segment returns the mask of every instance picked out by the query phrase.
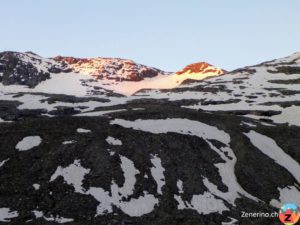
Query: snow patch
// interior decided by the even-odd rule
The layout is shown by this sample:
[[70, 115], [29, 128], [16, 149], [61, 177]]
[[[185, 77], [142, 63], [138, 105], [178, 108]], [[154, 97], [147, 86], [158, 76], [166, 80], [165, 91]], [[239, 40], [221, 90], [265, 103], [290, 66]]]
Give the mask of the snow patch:
[[241, 125], [245, 125], [249, 127], [256, 127], [256, 125], [252, 123], [243, 121], [242, 120]]
[[149, 194], [144, 191], [143, 195], [138, 198], [131, 198], [130, 201], [122, 201], [122, 199], [127, 197], [133, 194], [134, 188], [136, 181], [135, 176], [140, 173], [134, 166], [133, 162], [127, 158], [121, 155], [121, 167], [123, 171], [124, 175], [125, 181], [122, 187], [119, 187], [113, 180], [111, 187], [111, 194], [99, 187], [91, 187], [86, 193], [93, 196], [99, 203], [97, 210], [97, 215], [101, 215], [112, 212], [112, 204], [119, 208], [125, 213], [130, 216], [135, 217], [150, 213], [154, 208], [154, 206], [158, 204], [158, 200], [151, 194]]
[[81, 80], [87, 79], [87, 76], [81, 74], [71, 73], [61, 73], [59, 74], [50, 74], [51, 78], [44, 81], [43, 81], [37, 85], [34, 89], [35, 92], [48, 93], [58, 94], [62, 94], [78, 96], [86, 96], [89, 90], [89, 88], [83, 85]]
[[200, 214], [206, 215], [208, 214], [217, 212], [218, 213], [222, 213], [223, 211], [227, 211], [229, 210], [221, 199], [216, 199], [212, 194], [208, 192], [204, 192], [203, 194], [195, 195], [193, 195], [193, 196], [190, 203], [182, 200], [181, 196], [175, 195], [174, 196], [175, 199], [178, 203], [178, 209], [182, 210], [183, 209], [191, 209], [195, 210]]
[[183, 184], [182, 180], [178, 180], [177, 183], [178, 192], [181, 194], [182, 193], [184, 193], [183, 188]]
[[71, 141], [65, 141], [61, 143], [64, 145], [66, 145], [76, 143], [76, 141], [74, 140], [69, 140]]
[[75, 192], [87, 195], [92, 195], [99, 203], [96, 216], [105, 214], [113, 212], [112, 205], [114, 205], [119, 208], [125, 213], [131, 216], [135, 217], [150, 213], [158, 203], [158, 199], [155, 198], [155, 196], [144, 191], [142, 196], [135, 198], [130, 198], [130, 201], [123, 200], [126, 199], [133, 194], [136, 182], [136, 175], [140, 173], [135, 167], [133, 162], [124, 156], [120, 156], [121, 162], [121, 168], [123, 172], [125, 180], [122, 186], [120, 188], [113, 180], [110, 189], [112, 191], [106, 191], [100, 187], [91, 187], [86, 191], [82, 186], [83, 180], [85, 175], [90, 172], [90, 169], [86, 169], [81, 166], [79, 160], [75, 160], [72, 164], [65, 168], [63, 168], [60, 165], [50, 179], [50, 182], [61, 176], [64, 178], [65, 182], [73, 186], [75, 190]]
[[41, 144], [42, 140], [40, 136], [27, 136], [29, 137], [25, 137], [20, 141], [19, 141], [15, 148], [20, 151], [26, 151], [38, 146]]
[[276, 123], [280, 123], [280, 124], [284, 123], [288, 123], [289, 125], [293, 125], [300, 126], [300, 106], [294, 106], [293, 104], [293, 106], [282, 109], [282, 110], [281, 114], [275, 115], [270, 118], [271, 119]]
[[36, 218], [42, 218], [44, 214], [42, 211], [36, 210], [31, 211], [33, 212]]
[[112, 113], [117, 112], [128, 111], [125, 109], [118, 109], [116, 110], [110, 110], [100, 111], [88, 112], [84, 112], [79, 114], [73, 115], [76, 116], [92, 116], [90, 117], [95, 116], [103, 116], [103, 115]]
[[[211, 149], [217, 153], [226, 163], [221, 163], [215, 164], [219, 171], [223, 183], [227, 186], [229, 190], [227, 193], [223, 193], [219, 192], [218, 195], [225, 196], [227, 201], [233, 205], [235, 205], [235, 199], [240, 197], [241, 194], [255, 201], [258, 201], [258, 199], [248, 193], [241, 187], [237, 181], [234, 171], [234, 167], [237, 160], [232, 150], [229, 146], [230, 140], [230, 136], [224, 131], [212, 126], [196, 121], [185, 119], [181, 119], [175, 118], [171, 119], [146, 120], [139, 119], [134, 121], [130, 121], [121, 119], [116, 119], [111, 121], [111, 124], [116, 124], [125, 127], [152, 133], [157, 134], [161, 133], [174, 132], [182, 134], [193, 135], [203, 138], [207, 142]], [[226, 147], [217, 148], [208, 140], [214, 139], [224, 143]]]
[[284, 204], [288, 202], [292, 202], [299, 206], [300, 204], [300, 193], [299, 189], [294, 186], [288, 186], [284, 188], [278, 188], [279, 192], [280, 190], [280, 195], [279, 200], [273, 199], [270, 201], [270, 205], [274, 206], [275, 207], [279, 208]]
[[285, 168], [292, 174], [299, 184], [300, 182], [300, 167], [299, 163], [281, 149], [274, 140], [266, 136], [261, 134], [254, 131], [250, 131], [249, 133], [244, 133], [250, 140], [251, 143], [263, 153], [275, 161], [276, 163]]
[[119, 125], [126, 128], [130, 128], [143, 131], [152, 133], [157, 134], [161, 133], [174, 132], [182, 134], [193, 135], [207, 139], [214, 139], [219, 141], [225, 144], [229, 144], [230, 140], [230, 136], [223, 131], [217, 128], [200, 122], [187, 119], [175, 118], [167, 118], [169, 119], [148, 120], [144, 120], [140, 119], [133, 121], [118, 119], [113, 120], [109, 123]]
[[204, 194], [200, 195], [193, 195], [191, 202], [191, 204], [189, 207], [196, 210], [199, 214], [203, 214], [205, 215], [214, 212], [223, 213], [221, 212], [225, 211], [229, 209], [225, 206], [223, 201], [219, 199], [216, 199], [212, 194], [208, 192], [204, 192]]
[[109, 136], [106, 138], [106, 142], [111, 145], [118, 145], [118, 146], [122, 145], [122, 141], [113, 137]]
[[128, 202], [121, 202], [119, 206], [122, 211], [128, 215], [134, 217], [139, 217], [145, 214], [147, 214], [153, 211], [156, 204], [157, 206], [158, 202], [158, 199], [157, 199], [151, 194], [144, 192], [144, 196], [140, 196], [139, 198], [133, 198]]
[[71, 218], [64, 218], [64, 217], [49, 215], [51, 216], [45, 216], [43, 212], [38, 210], [34, 210], [31, 212], [33, 212], [36, 218], [42, 218], [46, 220], [47, 221], [52, 221], [58, 223], [67, 223], [72, 222], [75, 220]]
[[76, 131], [79, 133], [89, 133], [92, 131], [87, 129], [82, 128], [78, 128]]
[[80, 161], [81, 160], [75, 160], [72, 164], [65, 168], [63, 168], [60, 166], [56, 169], [55, 173], [51, 176], [50, 181], [50, 182], [54, 181], [57, 177], [62, 176], [67, 184], [72, 185], [77, 193], [84, 193], [84, 188], [82, 187], [82, 183], [85, 175], [89, 173], [90, 171], [90, 169], [86, 169], [81, 166]]
[[0, 119], [0, 123], [11, 123], [13, 121], [6, 121], [1, 118]]
[[67, 223], [72, 222], [75, 220], [71, 218], [66, 218], [57, 216], [55, 217], [52, 215], [49, 217], [44, 216], [43, 218], [47, 221], [53, 221], [57, 223]]
[[162, 166], [161, 159], [155, 155], [156, 156], [152, 156], [151, 161], [153, 165], [153, 167], [151, 167], [151, 172], [152, 176], [156, 182], [157, 184], [157, 192], [158, 194], [162, 194], [162, 188], [165, 184], [165, 180], [164, 173], [165, 169]]
[[39, 190], [40, 188], [40, 184], [33, 184], [33, 186], [35, 190]]
[[9, 159], [10, 158], [6, 159], [0, 162], [0, 167], [2, 167]]
[[0, 208], [0, 221], [3, 222], [8, 222], [12, 221], [10, 219], [20, 216], [19, 215], [17, 211], [12, 211], [8, 208]]

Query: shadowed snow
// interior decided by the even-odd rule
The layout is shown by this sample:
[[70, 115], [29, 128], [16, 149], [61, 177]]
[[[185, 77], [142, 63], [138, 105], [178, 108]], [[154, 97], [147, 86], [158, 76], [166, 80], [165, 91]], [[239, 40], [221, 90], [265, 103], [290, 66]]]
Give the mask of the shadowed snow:
[[151, 161], [153, 165], [153, 167], [151, 167], [151, 172], [152, 176], [155, 180], [157, 184], [157, 193], [162, 194], [162, 188], [165, 184], [165, 180], [164, 173], [165, 169], [162, 167], [162, 163], [160, 158], [156, 156], [152, 156]]
[[50, 182], [55, 180], [57, 177], [62, 176], [66, 182], [67, 183], [73, 186], [76, 192], [80, 193], [84, 193], [84, 190], [82, 186], [82, 182], [84, 178], [84, 176], [90, 172], [90, 169], [86, 169], [81, 166], [80, 161], [81, 160], [75, 160], [72, 164], [65, 168], [62, 168], [60, 165], [50, 179]]
[[40, 145], [42, 141], [42, 139], [38, 136], [27, 136], [29, 137], [25, 137], [16, 145], [16, 149], [20, 151], [26, 151], [31, 149], [35, 147]]
[[190, 135], [195, 135], [199, 137], [202, 137], [206, 139], [215, 139], [227, 145], [230, 141], [230, 136], [223, 131], [217, 128], [200, 122], [187, 119], [172, 118], [172, 119], [168, 118], [168, 119], [151, 120], [151, 119], [147, 120], [137, 119], [139, 120], [132, 121], [120, 119], [111, 120], [111, 124], [116, 124], [126, 128], [131, 128], [148, 132], [156, 134], [161, 133], [173, 132]]
[[0, 208], [0, 221], [3, 222], [10, 222], [10, 219], [20, 216], [19, 215], [17, 211], [12, 211], [8, 208]]
[[290, 156], [283, 151], [277, 144], [274, 140], [266, 136], [256, 132], [252, 130], [248, 133], [244, 133], [250, 140], [253, 145], [260, 150], [266, 155], [272, 159], [278, 164], [287, 169], [294, 177], [297, 181], [299, 184], [300, 182], [300, 166], [298, 162], [296, 161]]
[[118, 146], [122, 145], [122, 141], [113, 137], [109, 136], [106, 138], [106, 142], [111, 145], [120, 145]]

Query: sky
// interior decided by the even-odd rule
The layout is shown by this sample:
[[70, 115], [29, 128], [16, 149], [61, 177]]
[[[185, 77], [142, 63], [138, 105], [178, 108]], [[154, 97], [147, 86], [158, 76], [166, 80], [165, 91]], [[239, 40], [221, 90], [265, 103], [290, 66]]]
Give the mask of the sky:
[[79, 57], [114, 57], [131, 59], [139, 63], [159, 68], [168, 71], [176, 71], [191, 63], [202, 61], [230, 70], [272, 59], [287, 56], [300, 50], [300, 0], [252, 0], [246, 1], [234, 0], [113, 0], [14, 0], [1, 0], [0, 15], [0, 51], [31, 51], [48, 58], [59, 55]]

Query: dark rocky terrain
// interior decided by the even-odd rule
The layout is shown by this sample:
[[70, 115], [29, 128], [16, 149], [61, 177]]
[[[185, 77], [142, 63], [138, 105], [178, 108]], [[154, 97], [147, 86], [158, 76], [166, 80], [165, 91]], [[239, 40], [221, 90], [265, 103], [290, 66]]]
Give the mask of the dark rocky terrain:
[[71, 70], [67, 68], [66, 64], [57, 63], [52, 60], [47, 60], [33, 53], [29, 52], [25, 53], [11, 52], [2, 52], [0, 55], [0, 82], [6, 85], [14, 85], [12, 84], [21, 85], [26, 85], [32, 88], [42, 81], [45, 81], [46, 79], [50, 79], [50, 73], [70, 72]]
[[[3, 81], [0, 91], [0, 224], [54, 224], [87, 225], [91, 224], [116, 225], [135, 224], [156, 225], [234, 225], [281, 224], [278, 218], [268, 218], [264, 217], [250, 218], [242, 217], [243, 212], [277, 213], [281, 204], [290, 201], [300, 204], [300, 166], [299, 83], [292, 81], [299, 79], [300, 56], [296, 54], [289, 57], [268, 62], [254, 66], [240, 69], [224, 75], [200, 81], [187, 81], [177, 88], [169, 90], [141, 90], [133, 96], [124, 96], [101, 88], [104, 94], [89, 92], [73, 95], [63, 89], [56, 93], [42, 92], [38, 89], [13, 89]], [[52, 77], [61, 75], [48, 71]]]

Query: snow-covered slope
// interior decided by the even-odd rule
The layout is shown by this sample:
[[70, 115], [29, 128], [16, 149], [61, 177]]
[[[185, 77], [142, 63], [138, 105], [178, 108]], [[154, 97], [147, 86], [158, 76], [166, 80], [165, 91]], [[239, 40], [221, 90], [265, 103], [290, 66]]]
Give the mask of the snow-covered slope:
[[83, 58], [63, 57], [59, 56], [54, 58], [54, 60], [68, 64], [73, 71], [79, 74], [90, 76], [97, 79], [96, 85], [104, 87], [115, 92], [127, 95], [131, 95], [142, 89], [170, 89], [178, 86], [187, 79], [200, 80], [213, 76], [217, 76], [223, 74], [225, 71], [204, 62], [197, 63], [189, 65], [182, 70], [176, 73], [171, 73], [162, 71], [155, 68], [145, 66], [134, 62], [130, 60], [115, 58]]
[[196, 81], [203, 80], [207, 78], [215, 76], [219, 76], [225, 73], [226, 71], [213, 66], [207, 63], [202, 62], [189, 65], [180, 71], [170, 74], [166, 76], [158, 76], [154, 78], [150, 79], [146, 79], [140, 82], [134, 83], [124, 83], [113, 85], [112, 84], [110, 88], [115, 91], [121, 93], [128, 95], [132, 95], [139, 91], [143, 89], [172, 89], [177, 87], [187, 80], [192, 80]]
[[193, 100], [193, 104], [186, 102], [189, 104], [182, 104], [181, 107], [199, 110], [214, 111], [238, 111], [246, 116], [258, 119], [264, 119], [280, 123], [287, 123], [300, 126], [300, 53], [296, 53], [288, 57], [267, 62], [257, 65], [243, 68], [227, 73], [222, 76], [216, 76], [205, 80], [201, 82], [194, 82], [182, 85], [180, 87], [170, 90], [151, 90], [141, 91], [135, 95], [140, 96], [158, 99], [168, 98], [170, 101], [187, 100]]
[[189, 65], [182, 70], [178, 72], [165, 75], [159, 75], [153, 78], [145, 79], [141, 81], [135, 82], [108, 82], [103, 81], [103, 84], [107, 85], [107, 88], [116, 92], [127, 95], [132, 95], [144, 89], [171, 89], [175, 88], [179, 86], [184, 82], [188, 80], [200, 81], [206, 79], [210, 77], [219, 76], [227, 72], [223, 70], [206, 63], [200, 62], [202, 63], [197, 63]]
[[[185, 100], [181, 107], [211, 111], [234, 111], [251, 118], [268, 120], [279, 123], [286, 123], [299, 126], [300, 72], [300, 54], [296, 53], [288, 57], [267, 62], [257, 65], [243, 68], [227, 73], [206, 63], [198, 63], [189, 65], [179, 72], [171, 74], [160, 74], [151, 78], [145, 78], [140, 81], [120, 81], [103, 78], [99, 79], [91, 75], [72, 71], [68, 65], [81, 65], [75, 58], [68, 58], [69, 62], [57, 62], [50, 59], [44, 59], [32, 53], [20, 53], [4, 52], [1, 57], [0, 76], [3, 80], [0, 84], [0, 100], [17, 100], [24, 103], [18, 107], [32, 109], [41, 108], [53, 110], [54, 105], [47, 105], [47, 100], [41, 103], [41, 99], [47, 99], [44, 94], [61, 95], [66, 95], [86, 98], [86, 102], [81, 112], [86, 112], [99, 106], [111, 106], [138, 99], [167, 99], [171, 101], [180, 101]], [[66, 104], [61, 98], [61, 102], [57, 101], [55, 108], [61, 106], [76, 107], [82, 106], [83, 102]], [[99, 58], [86, 63], [103, 63], [103, 59]], [[99, 101], [88, 101], [90, 97], [103, 99]], [[28, 72], [27, 68], [37, 72], [32, 74]], [[13, 83], [8, 86], [7, 79]], [[18, 85], [22, 82], [29, 85]], [[16, 97], [16, 93], [24, 93]], [[30, 99], [30, 105], [26, 100]], [[120, 63], [125, 61], [116, 60]], [[111, 62], [104, 65], [114, 64]]]

